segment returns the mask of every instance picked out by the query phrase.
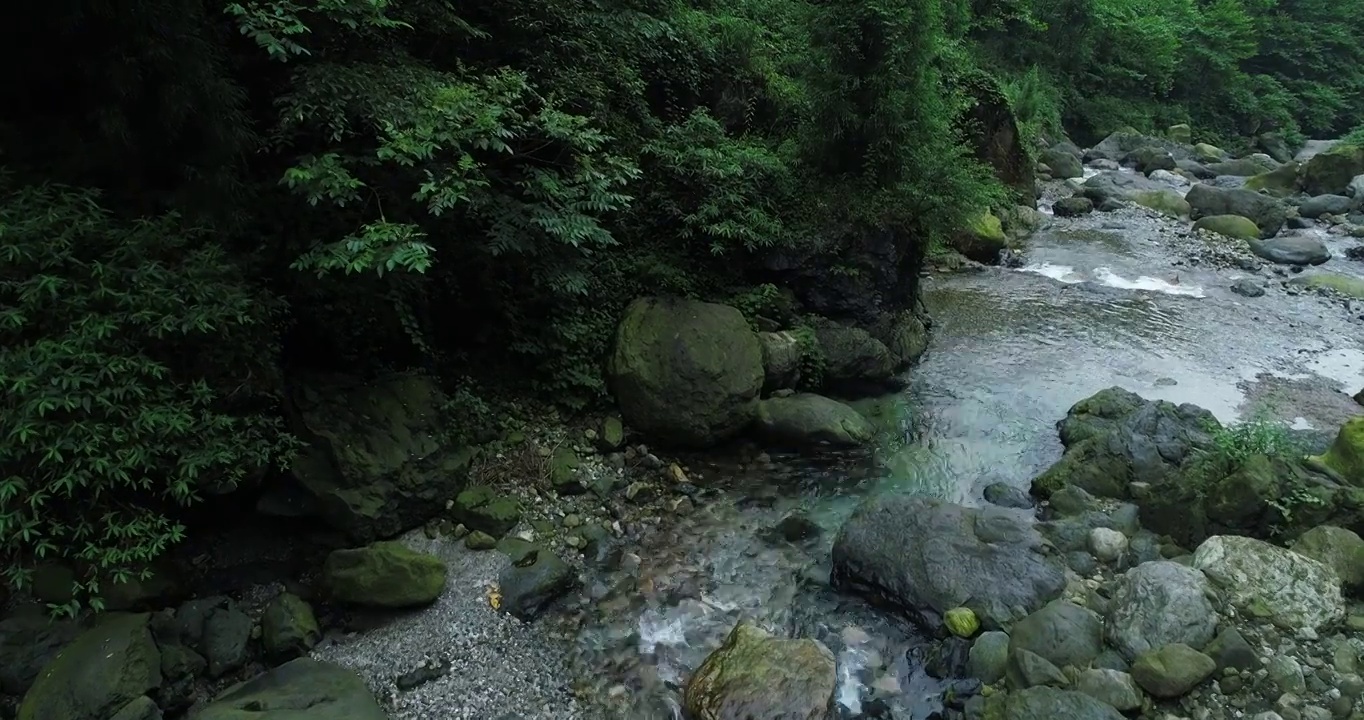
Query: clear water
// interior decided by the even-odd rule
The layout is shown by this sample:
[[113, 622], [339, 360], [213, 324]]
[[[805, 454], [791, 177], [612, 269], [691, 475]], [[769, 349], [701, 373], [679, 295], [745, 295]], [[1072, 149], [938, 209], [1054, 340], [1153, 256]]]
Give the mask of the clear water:
[[[926, 676], [910, 651], [924, 641], [911, 627], [827, 588], [828, 552], [840, 523], [864, 497], [877, 493], [921, 493], [977, 504], [984, 487], [998, 481], [1021, 487], [1060, 455], [1054, 425], [1074, 402], [1105, 387], [1120, 385], [1147, 397], [1200, 404], [1225, 421], [1263, 410], [1299, 427], [1331, 430], [1359, 408], [1346, 396], [1364, 385], [1364, 316], [1364, 303], [1351, 308], [1311, 295], [1291, 296], [1273, 288], [1264, 298], [1241, 298], [1227, 288], [1246, 271], [1191, 268], [1173, 248], [1183, 226], [1127, 211], [1056, 220], [1033, 239], [1020, 268], [928, 279], [925, 299], [936, 322], [933, 344], [903, 396], [858, 404], [884, 428], [882, 444], [868, 456], [820, 459], [776, 458], [770, 463], [696, 460], [718, 495], [694, 515], [679, 519], [590, 579], [594, 599], [580, 616], [578, 661], [589, 695], [605, 704], [604, 715], [634, 720], [679, 717], [680, 688], [686, 677], [742, 616], [782, 633], [820, 638], [834, 651], [840, 664], [837, 700], [845, 717], [858, 717], [874, 698], [888, 705], [897, 719], [927, 717], [942, 686]], [[799, 509], [825, 530], [819, 539], [800, 545], [772, 537], [771, 527]], [[1358, 274], [1364, 267], [1339, 258], [1329, 268]]]

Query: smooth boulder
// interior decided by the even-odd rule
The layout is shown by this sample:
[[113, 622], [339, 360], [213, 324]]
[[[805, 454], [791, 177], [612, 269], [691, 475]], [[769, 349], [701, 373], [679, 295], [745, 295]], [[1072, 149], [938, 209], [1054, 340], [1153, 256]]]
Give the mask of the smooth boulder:
[[439, 597], [445, 586], [447, 571], [445, 563], [437, 557], [415, 551], [396, 541], [384, 541], [360, 548], [340, 549], [330, 552], [324, 563], [322, 577], [333, 598], [339, 602], [369, 607], [406, 608], [428, 605]]
[[20, 704], [16, 720], [106, 720], [130, 702], [159, 687], [162, 683], [161, 654], [148, 626], [149, 614], [109, 614], [60, 651], [42, 670]]
[[1311, 195], [1336, 194], [1344, 194], [1352, 179], [1356, 176], [1364, 173], [1364, 145], [1338, 143], [1308, 159], [1302, 169], [1300, 179], [1302, 189]]
[[1321, 265], [1331, 258], [1330, 250], [1318, 239], [1302, 235], [1290, 235], [1264, 240], [1252, 240], [1249, 244], [1250, 249], [1255, 255], [1275, 263], [1291, 265]]
[[1278, 626], [1295, 631], [1308, 630], [1314, 631], [1343, 619], [1345, 614], [1340, 577], [1327, 565], [1295, 552], [1254, 538], [1220, 535], [1208, 538], [1195, 551], [1192, 564], [1209, 578], [1228, 602], [1244, 612], [1268, 619]]
[[690, 447], [705, 447], [735, 437], [745, 429], [755, 416], [758, 396], [765, 379], [762, 345], [740, 311], [725, 305], [673, 298], [643, 297], [630, 303], [618, 327], [607, 370], [610, 385], [626, 424], [666, 444]]
[[1000, 508], [969, 508], [932, 498], [886, 494], [865, 500], [840, 530], [833, 549], [833, 580], [836, 586], [868, 596], [872, 600], [900, 610], [915, 621], [932, 628], [941, 627], [943, 613], [958, 607], [971, 608], [987, 630], [1010, 625], [1059, 597], [1065, 586], [1065, 574], [1059, 559], [1052, 554], [1032, 521]]
[[1194, 223], [1194, 228], [1233, 238], [1248, 240], [1258, 239], [1261, 234], [1260, 230], [1251, 219], [1236, 215], [1209, 215], [1201, 218]]

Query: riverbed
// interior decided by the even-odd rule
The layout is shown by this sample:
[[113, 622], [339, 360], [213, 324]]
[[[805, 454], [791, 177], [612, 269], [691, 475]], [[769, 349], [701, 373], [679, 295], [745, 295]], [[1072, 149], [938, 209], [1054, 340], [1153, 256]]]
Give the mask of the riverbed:
[[[917, 492], [977, 505], [987, 484], [1002, 482], [1026, 490], [1031, 479], [1061, 455], [1054, 425], [1074, 402], [1115, 384], [1147, 397], [1200, 404], [1225, 422], [1270, 417], [1304, 430], [1330, 433], [1359, 408], [1349, 396], [1364, 387], [1364, 303], [1284, 286], [1290, 270], [1256, 266], [1242, 247], [1189, 232], [1188, 224], [1135, 208], [1072, 218], [1049, 218], [1013, 266], [925, 278], [925, 301], [935, 320], [933, 342], [902, 396], [874, 404], [885, 436], [876, 453], [813, 459], [782, 457], [744, 463], [721, 457], [691, 459], [690, 470], [707, 479], [705, 500], [692, 512], [665, 520], [654, 533], [590, 565], [582, 595], [554, 617], [529, 626], [496, 614], [483, 596], [496, 578], [497, 562], [435, 541], [413, 540], [451, 563], [450, 590], [433, 611], [391, 625], [361, 644], [341, 642], [320, 654], [380, 674], [427, 648], [455, 670], [392, 701], [398, 718], [619, 718], [633, 720], [680, 718], [680, 689], [686, 677], [742, 616], [782, 633], [819, 638], [838, 656], [840, 668], [839, 707], [844, 718], [927, 718], [942, 687], [926, 676], [918, 657], [925, 640], [910, 626], [829, 589], [827, 564], [834, 533], [856, 504], [872, 493]], [[1336, 255], [1327, 268], [1364, 277], [1364, 265], [1340, 256], [1355, 241], [1328, 238]], [[1249, 279], [1266, 290], [1259, 298], [1232, 293], [1233, 282]]]

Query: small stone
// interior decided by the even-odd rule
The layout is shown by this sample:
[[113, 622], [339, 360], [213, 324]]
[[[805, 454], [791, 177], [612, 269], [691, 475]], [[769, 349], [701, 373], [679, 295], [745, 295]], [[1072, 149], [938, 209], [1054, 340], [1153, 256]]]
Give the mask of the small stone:
[[1182, 643], [1171, 643], [1143, 653], [1134, 661], [1131, 673], [1135, 681], [1146, 691], [1157, 698], [1167, 699], [1180, 697], [1199, 685], [1216, 670], [1216, 664], [1212, 658]]
[[976, 615], [970, 608], [959, 607], [948, 610], [944, 616], [945, 623], [950, 632], [959, 637], [968, 638], [975, 634], [980, 628], [980, 622]]
[[466, 536], [465, 541], [465, 545], [469, 550], [479, 551], [490, 550], [496, 547], [497, 543], [497, 539], [485, 532], [481, 531], [473, 531]]
[[1096, 558], [1103, 562], [1110, 563], [1116, 561], [1126, 552], [1128, 545], [1127, 538], [1121, 532], [1111, 529], [1097, 526], [1090, 531], [1088, 539], [1088, 545], [1091, 552]]

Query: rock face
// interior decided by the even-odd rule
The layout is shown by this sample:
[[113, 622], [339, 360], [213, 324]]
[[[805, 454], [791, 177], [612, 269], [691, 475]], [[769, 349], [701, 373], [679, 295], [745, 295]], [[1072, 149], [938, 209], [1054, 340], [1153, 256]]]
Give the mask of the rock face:
[[768, 442], [777, 446], [797, 449], [818, 445], [827, 445], [837, 447], [852, 447], [864, 444], [874, 437], [875, 429], [863, 416], [850, 406], [820, 395], [802, 393], [783, 397], [775, 397], [762, 400], [759, 404], [755, 429]]
[[78, 637], [45, 666], [24, 698], [17, 715], [17, 720], [106, 720], [132, 701], [157, 688], [162, 682], [161, 655], [148, 627], [149, 616], [145, 614], [110, 614]]
[[376, 543], [367, 547], [332, 551], [323, 565], [323, 578], [333, 597], [340, 602], [373, 607], [398, 608], [415, 607], [429, 604], [439, 597], [445, 585], [447, 568], [439, 558], [414, 551], [396, 541]]
[[361, 678], [350, 670], [307, 658], [298, 658], [228, 689], [195, 716], [196, 720], [388, 720], [388, 716], [379, 706]]
[[720, 648], [710, 654], [689, 680], [683, 700], [689, 717], [699, 720], [749, 720], [753, 718], [780, 720], [826, 720], [830, 714], [837, 679], [835, 657], [824, 645], [813, 639], [783, 639], [774, 637], [756, 626], [741, 622], [730, 633]]
[[1214, 536], [1202, 543], [1194, 553], [1193, 566], [1203, 571], [1233, 605], [1253, 615], [1267, 618], [1277, 625], [1292, 630], [1314, 630], [1340, 620], [1346, 615], [1339, 579], [1331, 568], [1315, 560], [1294, 552], [1256, 539], [1237, 536]]
[[688, 447], [705, 447], [731, 438], [742, 432], [755, 417], [757, 398], [765, 380], [761, 343], [740, 312], [729, 306], [678, 299], [644, 297], [630, 303], [620, 323], [607, 367], [610, 384], [626, 423], [663, 443]]
[[433, 378], [408, 372], [365, 384], [339, 378], [311, 381], [294, 388], [290, 405], [292, 430], [308, 443], [291, 465], [291, 482], [268, 493], [261, 500], [260, 511], [279, 515], [318, 515], [359, 543], [395, 535], [432, 517], [459, 489], [471, 456], [466, 450], [448, 447], [440, 412], [445, 399]]
[[833, 579], [837, 586], [860, 593], [906, 613], [912, 619], [931, 627], [940, 626], [942, 614], [955, 607], [968, 607], [976, 613], [985, 629], [1011, 624], [1060, 596], [1066, 584], [1060, 561], [1047, 553], [1042, 538], [1030, 522], [998, 508], [968, 508], [934, 499], [908, 496], [879, 496], [866, 500], [840, 530], [833, 549]]
[[1130, 661], [1147, 651], [1172, 643], [1181, 643], [1200, 650], [1213, 639], [1217, 624], [1217, 616], [1208, 598], [1210, 588], [1203, 574], [1186, 566], [1167, 561], [1155, 561], [1144, 563], [1128, 571], [1117, 583], [1105, 625], [1108, 641]]
[[1283, 226], [1287, 217], [1286, 209], [1281, 202], [1273, 198], [1249, 190], [1234, 188], [1219, 188], [1200, 183], [1193, 186], [1185, 196], [1192, 209], [1194, 219], [1210, 215], [1237, 215], [1248, 218], [1260, 229], [1262, 237], [1274, 237]]

